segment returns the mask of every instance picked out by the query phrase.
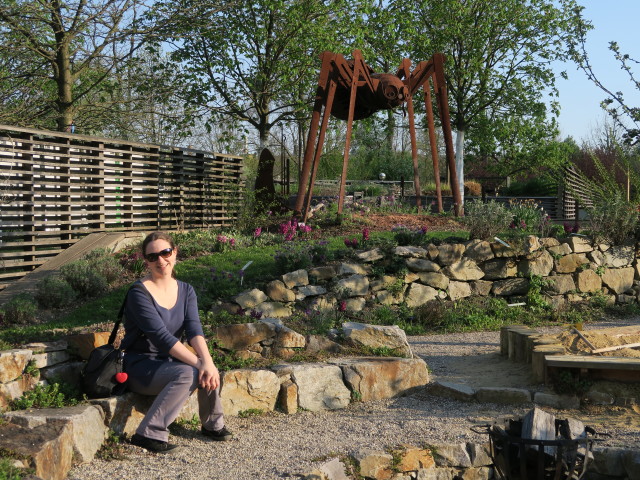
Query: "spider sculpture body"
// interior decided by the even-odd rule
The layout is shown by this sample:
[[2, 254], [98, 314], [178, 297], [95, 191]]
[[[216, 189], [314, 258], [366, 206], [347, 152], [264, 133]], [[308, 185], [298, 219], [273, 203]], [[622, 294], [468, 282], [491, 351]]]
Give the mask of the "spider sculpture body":
[[316, 96], [300, 180], [300, 187], [294, 209], [294, 215], [307, 219], [314, 184], [328, 122], [330, 116], [347, 121], [347, 131], [338, 204], [338, 216], [340, 220], [343, 207], [352, 127], [353, 121], [366, 118], [381, 110], [391, 109], [405, 105], [408, 113], [417, 207], [421, 209], [421, 199], [413, 103], [413, 95], [423, 86], [438, 203], [438, 210], [442, 212], [442, 203], [434, 118], [429, 79], [433, 83], [445, 144], [445, 150], [449, 168], [456, 216], [460, 213], [461, 199], [457, 179], [443, 67], [444, 56], [436, 53], [430, 60], [418, 63], [414, 70], [410, 72], [411, 60], [404, 59], [396, 74], [376, 73], [365, 63], [359, 50], [354, 50], [352, 60], [346, 60], [342, 55], [324, 51], [321, 57], [322, 61]]

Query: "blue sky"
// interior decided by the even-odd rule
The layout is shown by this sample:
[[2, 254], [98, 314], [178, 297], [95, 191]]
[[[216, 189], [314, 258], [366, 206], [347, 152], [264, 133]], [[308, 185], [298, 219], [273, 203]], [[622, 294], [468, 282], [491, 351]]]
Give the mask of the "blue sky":
[[[630, 105], [640, 105], [640, 92], [634, 88], [626, 73], [620, 69], [620, 64], [613, 58], [613, 54], [608, 48], [610, 41], [615, 41], [619, 44], [621, 52], [630, 54], [632, 58], [640, 60], [640, 34], [638, 34], [638, 22], [640, 18], [640, 0], [583, 0], [578, 2], [585, 7], [584, 16], [592, 22], [594, 29], [589, 32], [587, 42], [587, 49], [595, 73], [606, 87], [614, 92], [622, 90]], [[566, 80], [559, 78], [557, 82], [561, 112], [559, 120], [562, 139], [570, 135], [577, 141], [587, 140], [599, 124], [603, 123], [605, 115], [599, 104], [607, 95], [587, 79], [584, 73], [571, 64], [559, 65], [558, 71], [566, 70], [570, 78]], [[634, 71], [640, 78], [640, 65]]]

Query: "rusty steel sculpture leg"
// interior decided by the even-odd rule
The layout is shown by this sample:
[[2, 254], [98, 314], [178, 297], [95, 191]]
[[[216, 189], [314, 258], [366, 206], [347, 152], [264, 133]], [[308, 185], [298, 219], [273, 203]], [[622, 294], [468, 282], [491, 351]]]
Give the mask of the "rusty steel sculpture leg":
[[303, 222], [307, 221], [314, 186], [325, 136], [329, 118], [334, 99], [337, 84], [335, 78], [330, 78], [329, 83], [326, 105], [323, 114], [322, 122], [318, 139], [318, 143], [313, 160], [311, 176], [305, 202], [303, 216]]
[[425, 96], [425, 104], [427, 116], [429, 137], [430, 147], [434, 173], [434, 178], [436, 190], [437, 208], [438, 213], [443, 213], [442, 194], [441, 185], [440, 181], [439, 162], [437, 147], [437, 142], [435, 132], [435, 124], [433, 114], [433, 108], [429, 82], [426, 82], [424, 86]]
[[311, 167], [315, 149], [318, 132], [318, 125], [322, 108], [326, 103], [326, 89], [331, 66], [331, 62], [335, 55], [325, 51], [322, 55], [322, 65], [320, 73], [310, 128], [309, 130], [307, 142], [301, 174], [299, 181], [299, 189], [294, 208], [294, 216], [298, 216], [301, 214], [306, 192], [310, 197], [313, 194], [311, 189], [305, 192], [307, 184], [309, 180]]
[[434, 87], [444, 135], [446, 156], [448, 161], [449, 169], [451, 177], [451, 185], [454, 204], [454, 210], [455, 216], [459, 216], [463, 214], [463, 206], [458, 181], [450, 120], [447, 98], [447, 91], [443, 68], [444, 58], [442, 54], [434, 54], [433, 59], [435, 68]]
[[345, 147], [343, 161], [343, 166], [338, 201], [338, 206], [337, 219], [340, 223], [342, 219], [342, 212], [344, 203], [346, 179], [348, 164], [353, 121], [355, 106], [356, 96], [359, 78], [360, 64], [357, 57], [359, 55], [359, 51], [354, 51], [354, 68], [352, 78], [347, 125], [347, 129], [345, 141]]
[[[414, 181], [416, 200], [416, 206], [419, 213], [422, 207], [418, 160], [417, 145], [415, 125], [413, 101], [412, 95], [410, 94], [407, 99], [407, 108], [411, 145], [414, 176]], [[410, 74], [411, 60], [404, 58], [400, 70], [408, 83], [410, 87], [414, 77]]]

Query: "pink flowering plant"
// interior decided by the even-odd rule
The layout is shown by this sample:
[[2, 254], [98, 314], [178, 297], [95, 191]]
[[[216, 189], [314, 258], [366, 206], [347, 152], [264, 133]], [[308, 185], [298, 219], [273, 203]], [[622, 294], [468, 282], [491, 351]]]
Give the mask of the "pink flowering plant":
[[312, 227], [303, 223], [298, 222], [297, 218], [294, 218], [285, 222], [284, 222], [279, 225], [279, 233], [283, 235], [284, 241], [288, 242], [293, 240], [299, 237], [305, 238], [312, 231]]

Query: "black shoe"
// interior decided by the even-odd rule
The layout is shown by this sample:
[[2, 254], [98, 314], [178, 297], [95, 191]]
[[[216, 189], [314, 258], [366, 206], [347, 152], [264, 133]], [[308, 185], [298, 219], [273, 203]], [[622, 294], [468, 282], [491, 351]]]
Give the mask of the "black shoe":
[[130, 442], [132, 444], [141, 447], [151, 452], [156, 453], [175, 453], [179, 449], [179, 445], [172, 444], [165, 442], [149, 438], [143, 436], [138, 434], [135, 434], [131, 437]]
[[201, 429], [201, 433], [206, 436], [216, 441], [229, 441], [234, 435], [225, 427], [220, 428], [222, 429], [216, 430], [209, 430], [202, 427]]

